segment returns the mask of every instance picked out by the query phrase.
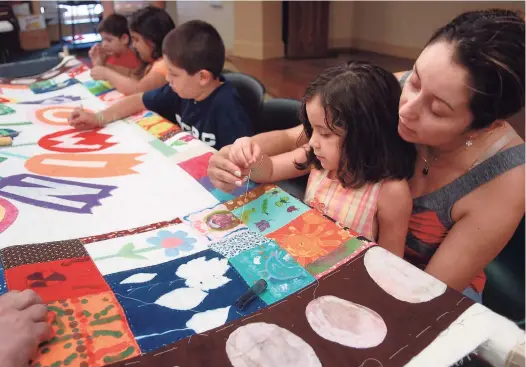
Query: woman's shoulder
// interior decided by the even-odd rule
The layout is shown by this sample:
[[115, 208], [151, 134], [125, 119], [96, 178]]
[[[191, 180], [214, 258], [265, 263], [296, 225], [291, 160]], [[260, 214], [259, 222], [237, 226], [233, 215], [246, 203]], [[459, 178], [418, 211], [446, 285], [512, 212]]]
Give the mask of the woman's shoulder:
[[463, 189], [467, 195], [459, 195], [458, 200], [458, 204], [452, 209], [451, 216], [454, 222], [468, 213], [475, 215], [482, 214], [479, 209], [506, 210], [510, 210], [518, 204], [521, 208], [517, 209], [524, 215], [525, 182], [525, 166], [524, 143], [520, 143], [506, 148], [480, 164], [474, 168], [466, 175], [462, 177]]

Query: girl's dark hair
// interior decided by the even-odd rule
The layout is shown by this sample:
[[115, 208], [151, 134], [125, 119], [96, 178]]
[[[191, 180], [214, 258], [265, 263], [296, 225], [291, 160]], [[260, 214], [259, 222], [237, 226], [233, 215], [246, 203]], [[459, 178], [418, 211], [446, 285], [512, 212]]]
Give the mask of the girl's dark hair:
[[166, 11], [158, 7], [148, 6], [149, 7], [142, 8], [133, 13], [129, 25], [129, 30], [138, 33], [145, 39], [151, 42], [153, 47], [151, 58], [154, 60], [159, 59], [162, 55], [162, 43], [164, 38], [175, 26], [173, 21]]
[[103, 19], [101, 23], [98, 25], [97, 29], [99, 33], [104, 32], [120, 38], [124, 35], [128, 35], [130, 38], [130, 34], [128, 28], [128, 22], [125, 16], [118, 14], [114, 13]]
[[454, 61], [465, 68], [469, 73], [472, 96], [470, 103], [470, 109], [474, 117], [471, 127], [475, 129], [485, 128], [492, 124], [495, 120], [509, 118], [524, 107], [525, 57], [525, 25], [520, 13], [508, 10], [496, 9], [466, 12], [458, 16], [445, 26], [437, 30], [430, 39], [428, 45], [443, 41], [451, 43], [455, 47]]
[[[378, 182], [385, 179], [407, 179], [413, 176], [416, 153], [416, 149], [414, 145], [403, 140], [398, 133], [398, 109], [401, 92], [401, 87], [393, 74], [368, 62], [354, 61], [342, 65], [326, 69], [309, 85], [303, 98], [300, 116], [306, 136], [311, 139], [313, 131], [306, 110], [306, 104], [318, 96], [324, 110], [328, 128], [334, 131], [340, 127], [344, 132], [341, 155], [337, 176], [342, 186], [357, 188], [368, 182]], [[323, 168], [311, 148], [307, 153], [307, 161], [302, 163], [295, 162], [296, 168], [301, 170], [313, 165], [318, 169]]]

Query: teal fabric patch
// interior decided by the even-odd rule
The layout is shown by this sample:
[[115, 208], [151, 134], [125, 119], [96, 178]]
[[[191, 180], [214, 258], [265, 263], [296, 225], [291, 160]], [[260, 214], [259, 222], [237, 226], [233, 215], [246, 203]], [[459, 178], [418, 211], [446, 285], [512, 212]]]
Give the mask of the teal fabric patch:
[[68, 79], [64, 81], [59, 83], [52, 80], [46, 80], [38, 82], [31, 84], [29, 88], [30, 88], [32, 92], [36, 94], [40, 94], [54, 91], [62, 89], [78, 83], [77, 79]]
[[283, 190], [276, 188], [267, 192], [255, 200], [250, 202], [245, 205], [233, 210], [233, 213], [239, 218], [252, 230], [263, 235], [265, 235], [275, 231], [287, 224], [309, 210], [309, 207]]
[[267, 283], [267, 290], [260, 295], [261, 299], [268, 304], [271, 304], [279, 301], [316, 281], [315, 278], [296, 262], [293, 257], [273, 241], [269, 240], [267, 243], [242, 252], [228, 260], [247, 283], [251, 287], [257, 280], [264, 279]]
[[211, 192], [212, 195], [220, 202], [224, 202], [232, 200], [236, 197], [235, 196], [229, 193], [223, 191], [219, 189], [213, 189]]

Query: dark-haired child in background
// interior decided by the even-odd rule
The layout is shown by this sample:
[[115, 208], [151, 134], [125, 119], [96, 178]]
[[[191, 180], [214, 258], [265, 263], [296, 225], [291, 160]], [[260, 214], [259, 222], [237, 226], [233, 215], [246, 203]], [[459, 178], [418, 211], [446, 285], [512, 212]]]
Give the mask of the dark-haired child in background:
[[166, 75], [167, 71], [164, 66], [162, 54], [162, 45], [165, 37], [175, 26], [174, 22], [165, 10], [155, 7], [150, 6], [138, 10], [132, 14], [129, 29], [133, 49], [143, 64], [142, 68], [136, 73], [131, 75], [124, 75], [109, 67], [100, 65], [94, 66], [91, 73], [92, 77], [97, 80], [105, 80], [109, 82], [120, 92], [127, 95], [139, 92], [144, 92], [158, 88], [166, 83]]
[[224, 44], [217, 30], [208, 23], [195, 20], [183, 24], [169, 33], [163, 43], [164, 62], [168, 72], [166, 79], [169, 83], [162, 87], [145, 93], [136, 93], [117, 102], [105, 110], [96, 114], [80, 109], [75, 110], [70, 116], [69, 123], [77, 129], [88, 129], [101, 127], [113, 121], [138, 113], [146, 108], [181, 126], [181, 128], [212, 147], [219, 149], [234, 142], [239, 137], [253, 135], [253, 126], [242, 104], [236, 89], [220, 76], [225, 62], [225, 49]]
[[134, 51], [130, 48], [131, 44], [131, 37], [129, 32], [127, 19], [123, 16], [118, 14], [112, 14], [106, 18], [99, 24], [98, 29], [102, 39], [102, 43], [94, 45], [90, 50], [89, 55], [93, 66], [106, 66], [126, 76], [130, 76], [141, 67], [142, 63], [137, 57]]

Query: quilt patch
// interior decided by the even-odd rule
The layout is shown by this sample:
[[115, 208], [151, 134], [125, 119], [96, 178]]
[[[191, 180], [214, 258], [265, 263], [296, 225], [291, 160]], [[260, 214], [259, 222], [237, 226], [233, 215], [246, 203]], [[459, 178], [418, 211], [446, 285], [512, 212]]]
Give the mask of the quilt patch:
[[259, 234], [249, 230], [236, 233], [229, 237], [225, 239], [214, 242], [210, 244], [210, 248], [215, 251], [227, 258], [231, 258], [239, 254], [244, 251], [249, 250], [255, 247], [260, 246], [268, 242], [270, 240]]
[[332, 252], [352, 237], [350, 233], [339, 227], [334, 223], [314, 210], [310, 210], [279, 229], [266, 236], [273, 239], [289, 253], [303, 266], [305, 266]]
[[6, 279], [9, 290], [20, 290], [31, 289], [38, 293], [44, 302], [52, 302], [73, 297], [80, 297], [92, 294], [108, 291], [109, 288], [90, 257], [81, 258], [58, 260], [40, 263], [35, 263], [6, 269], [5, 274]]
[[185, 216], [183, 219], [199, 232], [204, 235], [205, 235], [211, 240], [216, 240], [224, 238], [238, 232], [249, 230], [238, 218], [223, 205], [219, 203], [219, 205]]
[[90, 81], [83, 82], [83, 84], [93, 95], [98, 96], [113, 89], [114, 89], [109, 82], [105, 81], [94, 80], [90, 80]]
[[223, 325], [232, 320], [249, 314], [266, 305], [258, 298], [252, 302], [247, 309], [240, 311], [235, 308], [234, 304], [237, 299], [248, 290], [248, 286], [224, 257], [210, 249], [197, 254], [158, 265], [107, 275], [106, 278], [124, 309], [131, 328], [142, 350], [150, 351], [172, 342], [196, 333], [204, 333], [209, 330]]
[[93, 243], [86, 245], [86, 249], [94, 261], [97, 267], [103, 275], [159, 264], [190, 255], [208, 249], [209, 239], [187, 225], [183, 224], [178, 224], [155, 230], [145, 232], [124, 237], [118, 237]]
[[81, 367], [100, 366], [128, 359], [141, 354], [140, 350], [130, 330], [123, 312], [118, 302], [111, 291], [80, 297], [74, 297], [50, 303], [48, 306], [51, 317], [51, 324], [54, 336], [51, 340], [41, 344], [32, 364], [33, 367], [56, 366], [76, 366]]
[[235, 209], [240, 207], [258, 198], [268, 191], [279, 188], [275, 185], [271, 184], [263, 184], [258, 186], [251, 190], [245, 195], [242, 187], [240, 188], [242, 192], [239, 192], [239, 189], [236, 189], [239, 196], [234, 199], [228, 201], [223, 204], [231, 211]]
[[233, 210], [233, 213], [239, 218], [252, 230], [261, 234], [266, 235], [271, 232], [275, 231], [309, 210], [310, 208], [306, 205], [289, 194], [278, 188], [273, 188], [255, 199], [244, 205]]
[[213, 153], [209, 152], [211, 153], [206, 153], [200, 156], [192, 158], [186, 161], [179, 163], [179, 166], [189, 174], [195, 179], [198, 180], [206, 176], [208, 167], [209, 161]]
[[252, 285], [260, 279], [264, 279], [267, 283], [267, 289], [260, 295], [261, 299], [268, 304], [272, 304], [307, 286], [316, 280], [315, 278], [296, 262], [293, 257], [271, 240], [267, 240], [267, 242], [254, 248], [242, 252], [235, 256], [229, 260], [249, 285]]
[[18, 246], [12, 246], [0, 250], [0, 259], [5, 269], [9, 269], [18, 266], [29, 264], [33, 264], [57, 260], [79, 258], [88, 256], [88, 253], [80, 241], [75, 239], [76, 240], [69, 240], [52, 242], [37, 244]]
[[306, 270], [317, 278], [319, 278], [331, 272], [352, 259], [369, 247], [373, 246], [373, 243], [366, 243], [356, 238], [351, 238], [342, 245], [327, 255], [320, 258], [306, 266]]

